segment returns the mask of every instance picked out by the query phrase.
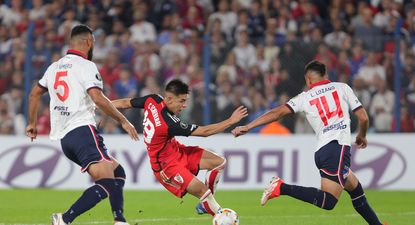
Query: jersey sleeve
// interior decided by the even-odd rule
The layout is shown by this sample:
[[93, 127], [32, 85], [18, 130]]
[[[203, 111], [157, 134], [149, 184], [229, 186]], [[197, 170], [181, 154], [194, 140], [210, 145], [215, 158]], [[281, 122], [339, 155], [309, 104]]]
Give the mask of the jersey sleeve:
[[352, 110], [353, 112], [361, 108], [362, 106], [361, 102], [358, 99], [351, 88], [351, 87], [346, 84], [344, 86], [345, 94], [345, 98], [349, 106]]
[[148, 95], [143, 97], [139, 97], [133, 98], [130, 100], [131, 106], [134, 108], [143, 108], [145, 107], [145, 103], [148, 98], [152, 98], [158, 103], [162, 101], [164, 99], [161, 96], [154, 94], [150, 95]]
[[50, 69], [51, 66], [49, 66], [48, 69], [47, 69], [42, 77], [38, 82], [38, 86], [45, 89], [48, 89], [47, 80], [47, 79]]
[[165, 111], [163, 116], [165, 119], [168, 125], [168, 135], [171, 136], [190, 136], [191, 134], [198, 126], [194, 124], [188, 124], [180, 120], [177, 116], [173, 115], [166, 111]]
[[98, 88], [102, 90], [103, 88], [103, 82], [98, 70], [95, 64], [91, 62], [88, 65], [84, 70], [81, 70], [81, 80], [82, 84], [81, 85], [85, 88], [83, 89], [88, 90], [92, 88]]
[[286, 104], [293, 114], [294, 113], [305, 111], [303, 109], [303, 101], [302, 94], [300, 94], [290, 99]]

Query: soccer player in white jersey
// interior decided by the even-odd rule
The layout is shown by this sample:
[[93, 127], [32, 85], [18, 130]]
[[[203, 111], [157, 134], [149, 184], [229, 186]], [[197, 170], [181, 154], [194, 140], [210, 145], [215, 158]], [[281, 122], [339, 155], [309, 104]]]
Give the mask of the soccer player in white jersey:
[[62, 225], [71, 224], [76, 217], [95, 206], [99, 202], [109, 196], [115, 225], [128, 225], [123, 214], [123, 188], [125, 181], [125, 173], [123, 168], [109, 153], [103, 142], [103, 138], [99, 135], [94, 117], [95, 105], [121, 124], [123, 128], [133, 140], [138, 140], [138, 134], [130, 122], [116, 109], [102, 92], [103, 82], [95, 64], [91, 61], [94, 41], [91, 29], [84, 25], [79, 25], [72, 28], [70, 39], [70, 49], [65, 56], [50, 65], [44, 75], [32, 90], [29, 99], [29, 115], [26, 133], [32, 140], [37, 137], [36, 121], [40, 98], [44, 93], [48, 92], [50, 97], [50, 112], [51, 126], [50, 139], [55, 140], [60, 140], [63, 152], [69, 159], [80, 166], [82, 172], [87, 171], [94, 181], [94, 185], [85, 190], [81, 197], [64, 213], [57, 213], [52, 215], [52, 225]]
[[355, 142], [358, 148], [365, 148], [367, 144], [366, 135], [368, 127], [368, 117], [366, 112], [350, 87], [343, 83], [331, 82], [327, 79], [326, 66], [318, 61], [313, 61], [305, 66], [305, 78], [308, 89], [290, 100], [285, 104], [271, 110], [245, 126], [236, 127], [232, 132], [236, 137], [244, 134], [256, 127], [278, 120], [288, 114], [292, 113], [303, 112], [316, 133], [318, 141], [315, 156], [315, 163], [320, 171], [321, 179], [321, 189], [286, 184], [280, 177], [274, 177], [262, 195], [261, 204], [265, 205], [268, 200], [284, 194], [327, 210], [333, 210], [344, 188], [349, 193], [355, 210], [371, 225], [382, 225], [376, 214], [370, 206], [360, 183], [356, 176], [350, 169], [350, 154], [351, 138], [349, 110], [353, 111], [359, 122], [359, 130]]

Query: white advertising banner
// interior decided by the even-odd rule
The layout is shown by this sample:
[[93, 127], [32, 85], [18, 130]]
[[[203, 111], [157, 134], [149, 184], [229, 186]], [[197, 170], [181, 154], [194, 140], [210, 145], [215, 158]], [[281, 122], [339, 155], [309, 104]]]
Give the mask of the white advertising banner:
[[[220, 189], [263, 189], [271, 177], [277, 175], [281, 177], [288, 183], [309, 186], [320, 187], [320, 176], [314, 162], [314, 154], [316, 142], [315, 137], [310, 135], [278, 136], [263, 136], [251, 134], [236, 138], [230, 135], [219, 135], [206, 138], [195, 137], [187, 138], [177, 138], [186, 145], [198, 145], [206, 149], [210, 149], [227, 158], [228, 163], [220, 184]], [[24, 137], [0, 136], [0, 188], [36, 188], [41, 187], [65, 189], [76, 189], [88, 187], [92, 182], [87, 174], [82, 174], [79, 167], [67, 159], [62, 152], [58, 141], [52, 141], [45, 137], [39, 137], [33, 142]], [[368, 135], [369, 145], [365, 150], [357, 150], [352, 146], [352, 168], [366, 188], [397, 190], [410, 189], [415, 190], [415, 152], [414, 147], [415, 135], [396, 134]], [[142, 140], [135, 142], [125, 135], [104, 135], [104, 142], [111, 153], [123, 166], [127, 174], [126, 189], [162, 189], [161, 185], [155, 180], [149, 165], [146, 149]], [[198, 176], [204, 181], [205, 172], [201, 171]]]

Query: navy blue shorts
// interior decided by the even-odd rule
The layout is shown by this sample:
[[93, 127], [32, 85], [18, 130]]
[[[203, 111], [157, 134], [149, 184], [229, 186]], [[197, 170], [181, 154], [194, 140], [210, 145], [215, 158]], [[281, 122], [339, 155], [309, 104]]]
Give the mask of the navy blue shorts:
[[337, 140], [334, 140], [319, 149], [315, 154], [315, 162], [317, 167], [320, 171], [321, 178], [326, 178], [336, 182], [340, 184], [343, 189], [349, 173], [350, 169], [350, 146], [340, 145]]
[[94, 126], [90, 125], [86, 125], [74, 129], [68, 133], [61, 139], [61, 143], [62, 149], [64, 153], [69, 159], [77, 164], [81, 167], [81, 172], [85, 172], [90, 165], [98, 162], [104, 160], [111, 161], [111, 158], [102, 138], [99, 133]]

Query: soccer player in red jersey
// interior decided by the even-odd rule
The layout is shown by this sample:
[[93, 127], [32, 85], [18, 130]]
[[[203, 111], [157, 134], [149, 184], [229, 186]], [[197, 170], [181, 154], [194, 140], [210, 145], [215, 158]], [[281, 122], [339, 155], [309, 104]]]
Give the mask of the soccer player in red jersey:
[[305, 66], [305, 78], [308, 89], [290, 100], [284, 105], [278, 107], [268, 112], [246, 125], [235, 128], [232, 132], [236, 137], [245, 134], [251, 129], [278, 120], [289, 113], [305, 112], [307, 119], [317, 135], [317, 146], [315, 154], [315, 163], [320, 171], [321, 179], [321, 189], [292, 185], [285, 183], [278, 177], [274, 177], [262, 195], [261, 204], [265, 205], [268, 200], [284, 194], [327, 210], [333, 210], [343, 190], [347, 191], [351, 198], [355, 210], [371, 225], [382, 225], [376, 214], [370, 206], [360, 183], [358, 179], [350, 169], [350, 153], [351, 137], [349, 108], [353, 111], [359, 121], [359, 130], [355, 142], [358, 148], [365, 148], [367, 144], [366, 135], [368, 127], [368, 117], [366, 112], [348, 84], [327, 81], [326, 66], [318, 61], [313, 61]]
[[[215, 192], [217, 182], [226, 164], [226, 159], [208, 150], [195, 146], [187, 146], [182, 144], [175, 139], [175, 136], [200, 136], [205, 137], [222, 132], [229, 127], [248, 115], [245, 107], [241, 106], [237, 108], [229, 118], [221, 122], [204, 126], [200, 126], [183, 122], [177, 117], [186, 106], [186, 102], [189, 93], [189, 89], [188, 85], [176, 79], [171, 81], [166, 85], [164, 97], [154, 94], [142, 97], [132, 98], [126, 98], [113, 101], [114, 107], [124, 109], [133, 107], [135, 108], [144, 108], [143, 131], [143, 138], [146, 145], [150, 159], [151, 167], [157, 179], [165, 188], [176, 196], [182, 198], [187, 192], [200, 199], [200, 204], [195, 207], [199, 214], [208, 213], [214, 216], [221, 208], [213, 196]], [[205, 183], [201, 182], [196, 176], [200, 170], [208, 170], [206, 177]]]

